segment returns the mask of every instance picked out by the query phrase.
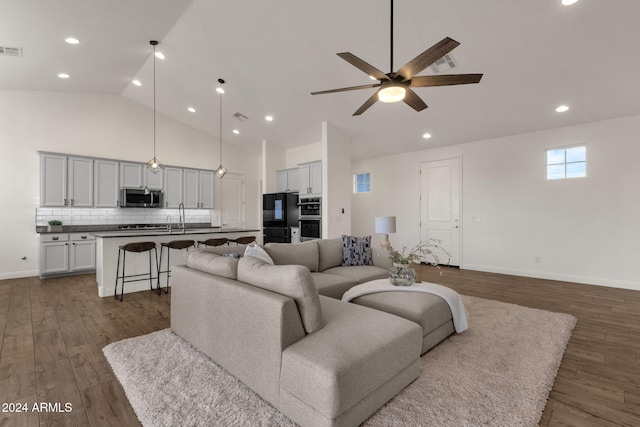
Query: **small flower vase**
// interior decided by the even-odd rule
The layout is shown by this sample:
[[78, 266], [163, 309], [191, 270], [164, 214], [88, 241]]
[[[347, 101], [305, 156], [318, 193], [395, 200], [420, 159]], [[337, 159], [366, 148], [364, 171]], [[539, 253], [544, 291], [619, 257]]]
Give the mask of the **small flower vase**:
[[415, 283], [416, 274], [415, 270], [411, 266], [410, 264], [393, 263], [393, 267], [389, 271], [389, 280], [393, 285], [398, 286], [410, 286]]

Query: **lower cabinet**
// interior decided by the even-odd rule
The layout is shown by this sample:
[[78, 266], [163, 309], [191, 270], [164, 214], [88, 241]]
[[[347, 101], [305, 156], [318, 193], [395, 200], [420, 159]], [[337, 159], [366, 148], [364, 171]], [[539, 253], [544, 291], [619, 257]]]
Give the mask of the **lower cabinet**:
[[40, 277], [45, 277], [51, 275], [61, 276], [81, 272], [87, 273], [96, 270], [96, 247], [95, 236], [84, 233], [72, 233], [70, 234], [63, 233], [59, 234], [44, 234], [41, 238], [40, 263]]

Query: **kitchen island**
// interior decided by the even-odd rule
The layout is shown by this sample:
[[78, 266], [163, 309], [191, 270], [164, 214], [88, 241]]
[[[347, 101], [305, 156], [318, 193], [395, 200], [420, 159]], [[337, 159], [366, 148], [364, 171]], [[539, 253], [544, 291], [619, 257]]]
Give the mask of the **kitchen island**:
[[[105, 297], [114, 295], [118, 254], [118, 248], [124, 244], [139, 242], [156, 242], [158, 257], [160, 253], [160, 244], [176, 240], [194, 240], [197, 247], [197, 242], [213, 238], [223, 238], [233, 239], [246, 236], [255, 236], [258, 240], [260, 236], [260, 230], [228, 229], [217, 228], [180, 229], [168, 230], [136, 231], [108, 231], [92, 233], [96, 238], [96, 279], [98, 286], [99, 296]], [[128, 253], [126, 260], [126, 275], [141, 274], [146, 273], [149, 268], [149, 258], [147, 253], [140, 254]], [[128, 293], [149, 290], [149, 280], [125, 283], [124, 293]], [[172, 250], [171, 259], [171, 265], [183, 264], [183, 251]], [[161, 273], [161, 283], [163, 287], [166, 282], [166, 273]], [[163, 254], [163, 260], [162, 271], [166, 271], [166, 255]], [[152, 264], [152, 275], [157, 278], [157, 267]], [[118, 295], [121, 291], [121, 280], [118, 284]]]

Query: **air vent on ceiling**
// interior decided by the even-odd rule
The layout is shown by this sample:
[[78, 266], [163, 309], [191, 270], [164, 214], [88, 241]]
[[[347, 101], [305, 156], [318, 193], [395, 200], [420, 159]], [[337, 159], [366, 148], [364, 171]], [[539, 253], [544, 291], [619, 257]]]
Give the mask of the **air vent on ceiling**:
[[21, 57], [22, 55], [22, 48], [10, 47], [0, 46], [0, 55], [5, 56]]
[[434, 63], [434, 64], [429, 67], [435, 74], [441, 73], [457, 67], [457, 64], [450, 53], [445, 55]]
[[248, 117], [239, 112], [237, 112], [232, 115], [232, 116], [242, 122], [248, 120]]

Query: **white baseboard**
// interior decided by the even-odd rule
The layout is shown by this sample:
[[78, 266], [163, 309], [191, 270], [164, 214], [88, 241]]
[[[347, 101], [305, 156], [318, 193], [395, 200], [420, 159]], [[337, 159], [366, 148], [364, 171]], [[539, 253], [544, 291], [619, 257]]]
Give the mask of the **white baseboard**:
[[24, 271], [12, 272], [0, 273], [0, 280], [10, 279], [23, 278], [29, 277], [38, 276], [38, 270], [26, 270]]
[[640, 290], [640, 282], [624, 281], [612, 279], [573, 275], [562, 274], [558, 273], [513, 269], [501, 267], [483, 265], [469, 264], [464, 263], [459, 267], [462, 269], [511, 275], [528, 277], [551, 280], [570, 282], [593, 285], [634, 290]]

